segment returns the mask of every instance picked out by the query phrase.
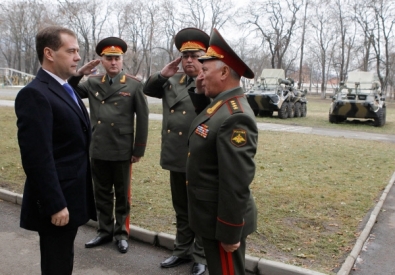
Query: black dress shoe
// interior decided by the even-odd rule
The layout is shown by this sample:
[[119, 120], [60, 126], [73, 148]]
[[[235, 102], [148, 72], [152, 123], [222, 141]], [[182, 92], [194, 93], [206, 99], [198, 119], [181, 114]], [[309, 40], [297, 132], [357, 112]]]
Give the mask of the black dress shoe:
[[98, 236], [96, 237], [85, 244], [86, 249], [87, 248], [90, 248], [98, 246], [112, 241], [112, 237], [111, 236], [101, 237], [103, 236]]
[[191, 275], [201, 275], [205, 273], [206, 269], [206, 265], [205, 265], [198, 263], [195, 262], [192, 266], [191, 273]]
[[126, 253], [128, 249], [129, 246], [127, 240], [117, 240], [116, 242], [119, 252], [124, 253]]
[[181, 264], [186, 263], [191, 261], [190, 259], [186, 259], [180, 258], [176, 256], [171, 256], [164, 261], [160, 263], [160, 266], [166, 268], [175, 267]]

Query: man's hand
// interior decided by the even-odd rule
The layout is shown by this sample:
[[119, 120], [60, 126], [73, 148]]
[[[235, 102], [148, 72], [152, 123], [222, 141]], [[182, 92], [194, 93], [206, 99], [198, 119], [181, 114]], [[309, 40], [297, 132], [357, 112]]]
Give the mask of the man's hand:
[[89, 62], [80, 68], [77, 72], [76, 76], [87, 75], [89, 75], [95, 72], [96, 70], [96, 68], [95, 67], [100, 64], [100, 60], [98, 58], [97, 60], [93, 60]]
[[235, 244], [226, 244], [221, 242], [222, 247], [223, 247], [226, 252], [233, 252], [239, 248], [240, 246], [240, 242], [239, 242]]
[[196, 87], [196, 93], [199, 94], [204, 94], [205, 92], [205, 91], [202, 86], [203, 76], [203, 75], [202, 71], [200, 71], [195, 81]]
[[141, 157], [132, 156], [131, 161], [131, 163], [136, 163], [140, 161]]
[[56, 213], [51, 216], [51, 223], [55, 225], [56, 226], [64, 226], [68, 224], [69, 222], [69, 213], [67, 207], [66, 207], [60, 211]]
[[181, 61], [182, 57], [180, 57], [176, 59], [169, 63], [161, 70], [160, 74], [164, 77], [169, 78], [173, 76], [179, 69], [179, 67], [178, 66]]

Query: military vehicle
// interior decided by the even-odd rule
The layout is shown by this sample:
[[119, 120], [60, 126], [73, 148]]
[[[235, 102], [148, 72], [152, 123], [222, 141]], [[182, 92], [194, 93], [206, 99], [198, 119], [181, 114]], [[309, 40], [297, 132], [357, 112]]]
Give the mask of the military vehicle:
[[273, 112], [278, 112], [278, 117], [283, 118], [281, 119], [296, 117], [305, 117], [307, 113], [307, 101], [305, 96], [308, 91], [300, 91], [295, 89], [293, 79], [289, 78], [285, 79], [285, 73], [283, 69], [264, 69], [254, 86], [245, 94], [250, 105], [256, 116], [273, 116]]
[[386, 112], [385, 97], [381, 90], [380, 83], [372, 72], [358, 71], [349, 72], [346, 83], [341, 83], [338, 89], [335, 90], [335, 94], [333, 96], [329, 111], [329, 123], [340, 123], [345, 121], [349, 118], [369, 119], [373, 119], [374, 121], [373, 125], [377, 127], [384, 126], [386, 119]]

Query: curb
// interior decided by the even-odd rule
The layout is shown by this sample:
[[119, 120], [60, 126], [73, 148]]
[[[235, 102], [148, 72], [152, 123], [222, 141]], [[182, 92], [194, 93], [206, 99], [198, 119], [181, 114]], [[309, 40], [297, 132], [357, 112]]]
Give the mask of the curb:
[[[326, 274], [291, 265], [246, 255], [245, 260], [245, 266], [247, 271], [260, 275], [326, 275]], [[130, 225], [130, 234], [129, 238], [156, 246], [164, 247], [170, 250], [174, 250], [174, 244], [175, 236], [167, 233], [150, 231], [136, 226]], [[0, 188], [0, 200], [7, 201], [18, 205], [22, 205], [22, 195]], [[97, 228], [97, 222], [91, 220], [86, 223], [86, 225]], [[393, 177], [395, 177], [395, 173]]]

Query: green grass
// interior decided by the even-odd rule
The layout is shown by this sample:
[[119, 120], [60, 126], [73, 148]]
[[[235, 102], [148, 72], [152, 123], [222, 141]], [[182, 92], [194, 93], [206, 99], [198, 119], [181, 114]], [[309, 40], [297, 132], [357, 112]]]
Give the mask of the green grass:
[[[247, 254], [291, 264], [330, 274], [334, 274], [347, 256], [354, 244], [363, 224], [363, 220], [369, 211], [376, 203], [377, 199], [389, 181], [394, 171], [395, 143], [388, 143], [292, 133], [260, 131], [259, 136], [258, 152], [255, 159], [257, 168], [255, 178], [251, 186], [259, 212], [257, 231], [248, 238]], [[133, 166], [131, 221], [134, 225], [158, 232], [175, 234], [175, 217], [171, 202], [169, 182], [169, 173], [161, 168], [159, 164], [161, 121], [150, 121], [148, 146], [144, 158]], [[0, 107], [0, 114], [0, 149], [2, 153], [0, 160], [0, 185], [4, 188], [22, 194], [24, 175], [21, 166], [16, 134], [15, 115], [12, 108]], [[363, 131], [379, 129], [371, 126], [342, 124], [333, 126], [323, 118], [327, 116], [327, 108], [320, 112], [320, 106], [327, 106], [328, 100], [324, 104], [319, 99], [315, 102], [309, 102], [308, 117], [283, 120], [275, 118], [257, 118], [257, 120], [273, 123], [289, 123], [301, 125], [309, 120], [318, 127], [338, 127], [342, 129]], [[395, 118], [387, 109], [387, 124], [391, 126]], [[150, 105], [150, 111], [160, 113], [161, 105]]]

